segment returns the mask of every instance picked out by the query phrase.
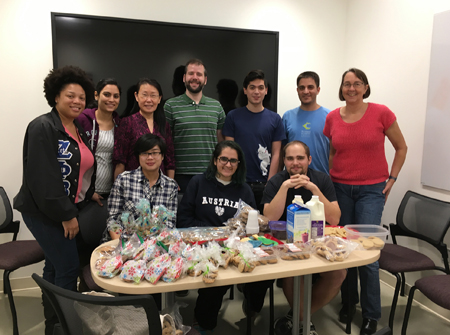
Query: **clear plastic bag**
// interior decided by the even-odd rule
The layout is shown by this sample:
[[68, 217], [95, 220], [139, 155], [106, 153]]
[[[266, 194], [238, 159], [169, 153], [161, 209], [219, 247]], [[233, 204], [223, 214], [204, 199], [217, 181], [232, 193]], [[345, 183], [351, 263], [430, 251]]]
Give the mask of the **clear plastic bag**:
[[[186, 335], [191, 329], [191, 327], [183, 324], [183, 320], [180, 312], [179, 311], [180, 308], [184, 308], [188, 307], [188, 304], [181, 302], [176, 301], [173, 306], [169, 308], [164, 310], [165, 313], [167, 313], [164, 317], [164, 321], [166, 321], [166, 315], [171, 316], [167, 320], [169, 324], [173, 327], [174, 326], [173, 330], [172, 335]], [[163, 330], [164, 328], [164, 322], [163, 324]]]
[[342, 261], [346, 259], [352, 251], [358, 248], [359, 244], [354, 242], [337, 237], [331, 236], [327, 236], [325, 237], [311, 240], [314, 250], [319, 256], [323, 257], [332, 262], [337, 261]]

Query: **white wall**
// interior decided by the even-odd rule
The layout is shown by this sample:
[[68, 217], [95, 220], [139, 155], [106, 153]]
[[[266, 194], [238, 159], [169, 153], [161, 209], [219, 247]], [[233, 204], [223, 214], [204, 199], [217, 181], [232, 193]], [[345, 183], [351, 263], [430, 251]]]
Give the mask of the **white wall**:
[[[151, 1], [140, 0], [52, 1], [2, 0], [0, 6], [0, 99], [2, 103], [0, 129], [0, 156], [2, 160], [0, 175], [0, 185], [4, 186], [11, 199], [17, 192], [21, 183], [21, 156], [23, 136], [27, 125], [34, 117], [49, 111], [42, 93], [43, 79], [52, 67], [51, 33], [50, 12], [61, 12], [230, 27], [280, 31], [279, 80], [279, 110], [284, 111], [299, 104], [295, 89], [295, 77], [304, 70], [316, 70], [321, 77], [321, 91], [318, 102], [330, 108], [339, 107], [342, 103], [336, 98], [341, 75], [348, 67], [359, 67], [365, 71], [371, 84], [372, 94], [368, 101], [386, 104], [395, 112], [409, 147], [407, 160], [385, 208], [383, 223], [392, 222], [403, 194], [409, 189], [450, 202], [450, 192], [422, 188], [420, 184], [420, 177], [433, 14], [450, 9], [450, 3], [446, 0], [398, 0], [394, 1], [332, 0], [313, 1], [297, 0], [224, 1], [210, 0], [185, 1], [181, 0]], [[23, 224], [19, 239], [31, 238], [31, 235]], [[15, 277], [27, 276], [32, 270], [26, 269], [16, 272]], [[387, 143], [387, 153], [390, 163], [393, 157], [392, 147]], [[31, 269], [40, 273], [41, 266]], [[258, 51], [253, 49], [254, 55], [258, 58]], [[20, 219], [20, 214], [16, 212], [15, 217]], [[426, 246], [419, 246], [422, 252]], [[0, 242], [6, 240], [0, 236]]]
[[[314, 69], [323, 75], [324, 88], [321, 94], [322, 101], [328, 101], [327, 105], [336, 105], [335, 88], [329, 85], [341, 72], [341, 56], [330, 62], [326, 51], [332, 49], [339, 55], [344, 54], [344, 41], [346, 6], [346, 1], [326, 0], [317, 5], [310, 1], [272, 1], [268, 0], [243, 2], [238, 0], [221, 1], [199, 0], [194, 2], [181, 0], [151, 1], [139, 0], [104, 0], [52, 1], [2, 0], [0, 4], [0, 99], [2, 103], [0, 129], [0, 156], [2, 160], [0, 175], [0, 185], [5, 188], [11, 199], [19, 190], [21, 183], [21, 157], [23, 138], [27, 124], [34, 118], [50, 110], [44, 98], [42, 91], [43, 80], [52, 66], [52, 48], [50, 12], [59, 12], [142, 19], [170, 22], [280, 31], [279, 82], [279, 109], [283, 111], [292, 108], [298, 104], [295, 88], [296, 76], [303, 70]], [[23, 277], [34, 271], [41, 273], [42, 264], [14, 272], [11, 277]], [[23, 223], [19, 239], [25, 239], [33, 237]], [[21, 219], [20, 213], [15, 212], [15, 219]], [[256, 58], [259, 50], [252, 50]], [[0, 243], [8, 239], [0, 237]]]
[[[409, 190], [450, 202], [450, 192], [424, 187], [420, 183], [424, 136], [424, 127], [426, 111], [433, 17], [435, 13], [450, 10], [450, 2], [442, 0], [421, 1], [417, 0], [375, 1], [366, 1], [350, 0], [349, 5], [346, 38], [347, 47], [345, 52], [344, 67], [356, 66], [364, 70], [368, 76], [372, 92], [368, 100], [385, 104], [391, 108], [396, 114], [408, 146], [407, 158], [398, 180], [395, 184], [385, 208], [382, 220], [384, 224], [394, 222], [398, 206], [404, 193]], [[423, 243], [413, 245], [419, 250], [429, 255], [437, 262], [441, 263], [439, 254]], [[388, 161], [392, 162], [394, 151], [388, 141], [386, 145]], [[407, 282], [413, 284], [421, 273], [407, 275]], [[450, 234], [447, 234], [446, 241], [450, 246]], [[406, 242], [403, 238], [399, 243]]]

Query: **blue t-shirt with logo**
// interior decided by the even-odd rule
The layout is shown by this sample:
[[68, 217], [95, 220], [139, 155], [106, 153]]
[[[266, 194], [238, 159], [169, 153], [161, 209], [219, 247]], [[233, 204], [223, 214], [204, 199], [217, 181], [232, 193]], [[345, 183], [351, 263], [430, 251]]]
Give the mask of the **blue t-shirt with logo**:
[[284, 113], [282, 119], [286, 135], [287, 143], [296, 140], [302, 141], [310, 148], [310, 152], [312, 157], [311, 168], [329, 174], [329, 155], [330, 147], [329, 140], [323, 133], [326, 117], [330, 110], [326, 108], [321, 107], [314, 111], [308, 111], [302, 110], [299, 106]]

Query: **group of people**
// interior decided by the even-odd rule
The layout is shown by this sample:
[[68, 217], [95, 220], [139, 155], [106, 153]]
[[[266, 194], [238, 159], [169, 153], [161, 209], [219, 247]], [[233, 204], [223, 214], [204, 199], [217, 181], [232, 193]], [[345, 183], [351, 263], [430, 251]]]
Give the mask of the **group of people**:
[[[156, 80], [144, 78], [138, 82], [135, 94], [135, 113], [120, 120], [116, 111], [120, 102], [121, 88], [114, 79], [101, 80], [95, 88], [85, 72], [77, 67], [69, 66], [51, 71], [44, 81], [44, 93], [52, 112], [37, 117], [28, 126], [24, 141], [22, 186], [14, 201], [14, 207], [22, 213], [23, 220], [43, 249], [46, 256], [43, 277], [58, 286], [75, 291], [86, 245], [79, 233], [83, 211], [94, 204], [107, 217], [104, 240], [120, 238], [112, 228], [120, 223], [120, 214], [125, 211], [138, 216], [137, 202], [144, 197], [152, 206], [163, 205], [177, 215], [166, 223], [171, 228], [220, 226], [235, 214], [240, 198], [272, 220], [286, 220], [286, 207], [300, 194], [306, 203], [315, 194], [324, 203], [326, 222], [332, 225], [361, 224], [380, 224], [384, 204], [405, 160], [407, 148], [394, 114], [386, 106], [363, 102], [371, 93], [366, 75], [360, 70], [352, 68], [343, 74], [338, 96], [346, 105], [331, 111], [316, 103], [320, 88], [319, 76], [313, 72], [304, 72], [297, 77], [297, 90], [301, 105], [281, 116], [262, 106], [269, 86], [261, 70], [250, 71], [243, 81], [243, 91], [247, 98], [247, 105], [229, 112], [226, 116], [219, 102], [202, 94], [207, 81], [207, 70], [200, 59], [192, 59], [186, 63], [183, 79], [186, 92], [163, 103], [162, 89]], [[313, 313], [328, 303], [342, 289], [342, 306], [338, 320], [345, 322], [354, 315], [359, 301], [357, 285], [358, 272], [360, 278], [363, 321], [360, 334], [374, 334], [381, 315], [380, 287], [377, 262], [367, 266], [319, 274], [314, 277], [311, 308]], [[223, 297], [229, 286], [199, 289], [195, 310], [196, 327], [202, 331], [215, 329]], [[266, 292], [272, 280], [244, 285], [245, 309], [254, 315], [262, 310]], [[288, 334], [292, 328], [292, 311], [275, 322], [276, 334]], [[43, 296], [47, 335], [52, 333], [52, 326], [57, 320], [49, 303]], [[389, 172], [384, 150], [385, 135], [395, 148], [395, 156]], [[284, 278], [282, 283], [285, 296], [292, 309], [293, 278]], [[95, 99], [96, 108], [85, 109]], [[178, 192], [184, 194], [178, 206]], [[351, 285], [342, 285], [345, 278]]]

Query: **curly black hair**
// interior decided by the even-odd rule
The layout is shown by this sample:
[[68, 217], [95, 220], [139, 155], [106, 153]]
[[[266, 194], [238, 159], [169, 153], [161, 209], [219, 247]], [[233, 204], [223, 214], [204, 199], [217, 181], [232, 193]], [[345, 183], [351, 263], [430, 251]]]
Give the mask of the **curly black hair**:
[[64, 67], [53, 70], [52, 69], [44, 80], [44, 91], [45, 97], [50, 107], [54, 107], [56, 104], [55, 99], [65, 87], [66, 85], [73, 84], [77, 84], [81, 86], [85, 92], [86, 98], [86, 106], [94, 100], [94, 85], [91, 79], [87, 76], [86, 72], [78, 67], [74, 66], [64, 66]]

